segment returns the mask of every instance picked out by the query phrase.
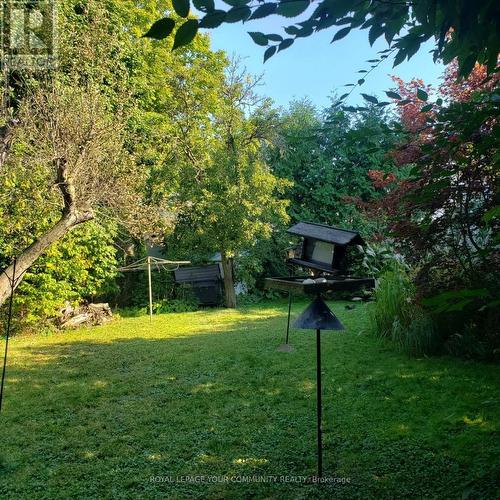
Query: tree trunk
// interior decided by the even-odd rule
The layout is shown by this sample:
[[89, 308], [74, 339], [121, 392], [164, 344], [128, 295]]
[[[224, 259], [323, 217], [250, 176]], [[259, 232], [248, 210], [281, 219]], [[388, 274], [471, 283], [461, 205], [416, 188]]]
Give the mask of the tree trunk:
[[233, 259], [227, 256], [226, 252], [221, 252], [221, 258], [224, 277], [225, 306], [228, 308], [236, 308], [236, 296], [234, 287], [233, 270]]
[[[48, 231], [26, 249], [17, 257], [16, 270], [16, 274], [14, 278], [15, 288], [19, 285], [25, 273], [33, 264], [50, 246], [68, 233], [71, 229], [80, 224], [94, 218], [94, 214], [90, 210], [81, 212], [72, 211], [66, 212], [60, 220]], [[1, 272], [0, 270], [0, 307], [7, 299], [11, 293], [11, 283], [13, 276], [13, 265], [11, 265]]]

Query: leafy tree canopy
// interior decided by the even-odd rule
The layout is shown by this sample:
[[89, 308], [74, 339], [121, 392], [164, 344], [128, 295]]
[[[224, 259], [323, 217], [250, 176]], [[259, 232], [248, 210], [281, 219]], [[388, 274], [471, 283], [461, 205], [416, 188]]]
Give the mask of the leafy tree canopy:
[[417, 2], [389, 0], [365, 0], [358, 2], [347, 0], [281, 0], [275, 1], [257, 0], [223, 0], [228, 9], [217, 8], [213, 0], [193, 0], [192, 5], [205, 15], [198, 19], [189, 18], [191, 0], [173, 0], [173, 9], [176, 15], [157, 20], [144, 36], [157, 39], [162, 39], [174, 34], [174, 48], [189, 44], [194, 38], [199, 28], [216, 28], [224, 23], [244, 22], [276, 15], [286, 18], [290, 23], [281, 34], [267, 34], [256, 31], [248, 32], [255, 43], [265, 47], [264, 61], [293, 44], [299, 38], [307, 37], [327, 28], [333, 31], [332, 43], [345, 37], [355, 28], [367, 30], [370, 45], [383, 36], [395, 53], [394, 66], [413, 56], [425, 42], [431, 39], [435, 39], [434, 59], [441, 58], [445, 64], [457, 58], [460, 76], [467, 76], [472, 70], [476, 61], [486, 65], [490, 74], [497, 68], [497, 57], [500, 50], [500, 37], [495, 20], [500, 18], [500, 6], [495, 0], [459, 0], [452, 2], [445, 0], [421, 0]]
[[370, 173], [381, 171], [384, 179], [395, 180], [395, 167], [388, 153], [394, 147], [397, 136], [389, 128], [388, 114], [374, 105], [361, 115], [340, 110], [333, 105], [321, 114], [307, 101], [298, 101], [291, 104], [289, 110], [281, 116], [279, 136], [268, 149], [268, 160], [276, 176], [292, 180], [293, 184], [287, 190], [286, 195], [291, 201], [289, 213], [293, 221], [308, 220], [345, 227], [355, 227], [370, 235], [377, 232], [378, 219], [374, 216], [370, 222], [357, 210], [353, 202], [354, 198], [368, 202], [383, 196], [386, 186], [373, 184]]

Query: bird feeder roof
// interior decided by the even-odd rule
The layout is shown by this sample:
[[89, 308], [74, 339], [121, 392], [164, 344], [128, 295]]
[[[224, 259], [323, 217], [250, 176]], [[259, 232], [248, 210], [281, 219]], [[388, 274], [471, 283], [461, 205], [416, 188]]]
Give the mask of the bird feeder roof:
[[336, 228], [331, 226], [320, 224], [305, 222], [299, 222], [287, 230], [288, 233], [325, 242], [343, 246], [352, 245], [364, 245], [365, 243], [358, 232]]

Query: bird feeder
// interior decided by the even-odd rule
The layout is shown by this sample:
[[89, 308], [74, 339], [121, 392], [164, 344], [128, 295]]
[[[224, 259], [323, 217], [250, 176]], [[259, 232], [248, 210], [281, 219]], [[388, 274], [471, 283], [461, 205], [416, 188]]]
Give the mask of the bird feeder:
[[290, 318], [293, 293], [311, 294], [315, 295], [329, 291], [355, 291], [364, 287], [371, 288], [375, 286], [374, 278], [357, 278], [348, 275], [348, 247], [356, 245], [364, 246], [365, 242], [356, 231], [341, 229], [326, 225], [307, 222], [299, 222], [287, 230], [289, 234], [300, 236], [302, 241], [295, 247], [287, 249], [287, 262], [310, 270], [313, 276], [284, 277], [268, 278], [265, 282], [265, 287], [289, 292], [288, 315], [285, 344], [281, 344], [277, 350], [288, 352], [293, 350], [289, 344]]
[[288, 343], [290, 324], [290, 317], [292, 297], [292, 292], [315, 296], [313, 301], [294, 323], [294, 328], [316, 330], [316, 342], [317, 408], [317, 451], [318, 477], [322, 476], [322, 445], [321, 358], [321, 330], [344, 330], [343, 326], [323, 300], [322, 294], [329, 291], [355, 291], [366, 287], [373, 288], [376, 281], [372, 278], [350, 276], [347, 271], [347, 248], [352, 245], [364, 245], [364, 241], [357, 232], [323, 225], [305, 222], [300, 222], [288, 229], [288, 233], [302, 237], [302, 240], [291, 257], [289, 254], [288, 262], [312, 271], [312, 275], [304, 276], [267, 278], [265, 282], [266, 288], [289, 291], [288, 317], [286, 339], [286, 343], [280, 346], [279, 350], [288, 352], [292, 350]]
[[292, 257], [288, 259], [290, 263], [325, 273], [336, 275], [345, 272], [347, 268], [347, 250], [348, 246], [365, 244], [358, 232], [346, 230], [324, 225], [305, 222], [299, 222], [286, 231], [290, 234], [302, 237], [302, 243], [298, 248], [296, 254]]

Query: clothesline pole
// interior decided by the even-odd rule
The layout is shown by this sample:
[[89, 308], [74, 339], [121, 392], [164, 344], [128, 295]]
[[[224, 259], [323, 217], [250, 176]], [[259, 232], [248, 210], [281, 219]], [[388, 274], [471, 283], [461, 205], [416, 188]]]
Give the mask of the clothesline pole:
[[149, 296], [149, 308], [150, 322], [152, 322], [153, 316], [153, 311], [152, 290], [152, 286], [151, 265], [151, 257], [148, 256], [147, 260], [148, 268], [148, 276]]

